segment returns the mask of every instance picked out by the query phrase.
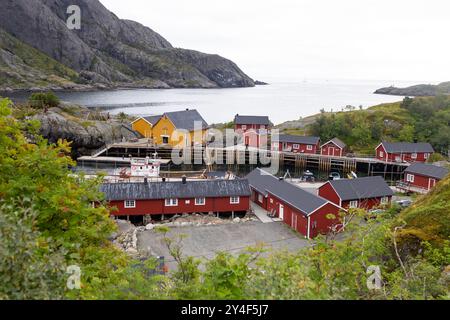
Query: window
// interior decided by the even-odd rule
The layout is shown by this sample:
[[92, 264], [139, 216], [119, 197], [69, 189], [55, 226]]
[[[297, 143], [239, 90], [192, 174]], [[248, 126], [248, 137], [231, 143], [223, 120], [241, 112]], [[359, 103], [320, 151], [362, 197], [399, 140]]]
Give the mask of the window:
[[299, 149], [299, 144], [293, 144], [293, 148], [295, 149]]
[[389, 201], [388, 197], [382, 197], [380, 203], [383, 204], [387, 204]]
[[424, 159], [428, 159], [429, 155], [429, 153], [425, 153], [424, 155]]
[[162, 139], [162, 143], [164, 144], [168, 144], [169, 142], [169, 137], [165, 136], [163, 136]]
[[178, 199], [166, 199], [165, 202], [165, 206], [177, 206], [178, 204]]
[[136, 203], [135, 200], [125, 200], [124, 203], [124, 207], [127, 208], [134, 208], [136, 207]]
[[379, 157], [383, 158], [384, 156], [384, 152], [382, 151], [379, 152]]
[[311, 145], [307, 145], [307, 150], [313, 150], [313, 146]]
[[240, 198], [237, 196], [234, 196], [230, 197], [230, 204], [239, 204]]
[[417, 153], [412, 153], [411, 156], [412, 159], [416, 159], [417, 157]]
[[414, 175], [412, 174], [407, 174], [406, 179], [407, 182], [409, 182], [413, 183], [414, 181]]
[[205, 198], [196, 198], [195, 201], [195, 205], [205, 205]]
[[356, 200], [352, 201], [350, 201], [349, 207], [352, 208], [358, 208], [358, 201]]
[[258, 195], [258, 202], [263, 203], [263, 195], [259, 194]]

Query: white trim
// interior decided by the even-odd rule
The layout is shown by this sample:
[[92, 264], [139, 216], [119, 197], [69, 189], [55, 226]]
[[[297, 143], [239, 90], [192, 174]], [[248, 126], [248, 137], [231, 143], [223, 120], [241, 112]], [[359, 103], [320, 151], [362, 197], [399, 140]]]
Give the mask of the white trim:
[[153, 127], [155, 125], [151, 123], [143, 117], [140, 117], [138, 118], [132, 122], [131, 121], [131, 125], [138, 121], [138, 120], [142, 120], [141, 119], [148, 123], [149, 124]]
[[415, 179], [415, 175], [411, 173], [407, 173], [406, 178], [406, 182], [414, 183]]
[[[330, 182], [331, 181], [328, 181], [320, 187], [318, 188], [318, 192], [319, 192], [321, 188], [325, 186], [327, 184], [329, 184], [332, 188], [337, 196], [338, 196], [339, 200], [339, 204], [338, 206], [343, 209], [342, 206], [342, 200], [337, 191]], [[338, 205], [336, 204], [322, 196], [321, 196], [318, 194], [319, 197], [323, 198], [332, 203], [335, 205]]]
[[326, 203], [315, 209], [315, 210], [308, 214], [308, 216], [312, 215], [313, 214], [325, 206], [325, 205], [330, 204], [334, 206], [339, 209], [344, 211], [346, 212], [348, 211], [344, 208], [328, 200], [325, 200], [328, 202]]
[[307, 233], [306, 238], [309, 239], [310, 239], [310, 216], [307, 216]]
[[349, 202], [349, 208], [358, 208], [359, 204], [359, 201], [357, 200], [352, 200], [350, 201]]
[[[239, 204], [240, 202], [240, 196], [230, 196], [230, 204]], [[237, 198], [237, 201], [232, 201], [235, 200], [236, 200]]]
[[[169, 198], [165, 199], [165, 206], [167, 207], [171, 207], [178, 206], [178, 199], [174, 198]], [[169, 204], [168, 202], [169, 200]]]
[[124, 200], [124, 208], [127, 209], [132, 208], [136, 208], [136, 200]]
[[339, 146], [331, 140], [329, 140], [329, 141], [321, 145], [320, 148], [324, 147], [325, 146], [330, 143], [331, 143], [337, 147], [342, 150], [344, 148]]
[[313, 145], [307, 144], [306, 147], [307, 152], [308, 151], [312, 151], [313, 149]]
[[[205, 197], [201, 197], [199, 198], [195, 198], [195, 205], [198, 206], [202, 206], [206, 205], [206, 199]], [[197, 199], [198, 200], [201, 200], [199, 199], [203, 200], [203, 203], [198, 203]]]

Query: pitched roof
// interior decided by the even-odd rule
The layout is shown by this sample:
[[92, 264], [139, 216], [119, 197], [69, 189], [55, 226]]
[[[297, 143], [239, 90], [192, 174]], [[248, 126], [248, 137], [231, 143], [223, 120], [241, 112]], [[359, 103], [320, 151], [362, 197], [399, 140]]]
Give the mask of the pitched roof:
[[268, 116], [260, 116], [242, 115], [236, 115], [234, 120], [235, 124], [250, 124], [265, 125], [269, 125], [271, 124], [269, 119]]
[[162, 115], [154, 115], [156, 116], [151, 116], [143, 117], [144, 119], [153, 125], [157, 123], [155, 122], [158, 122]]
[[390, 153], [413, 153], [422, 152], [433, 153], [434, 151], [433, 147], [428, 143], [422, 143], [424, 142], [419, 143], [399, 142], [393, 142], [395, 143], [383, 141], [382, 144], [387, 152]]
[[450, 173], [450, 170], [444, 167], [441, 167], [429, 164], [419, 163], [413, 163], [403, 172], [408, 173], [412, 173], [438, 179], [442, 179]]
[[392, 196], [394, 193], [385, 181], [381, 176], [373, 176], [369, 177], [364, 177], [353, 179], [346, 179], [334, 180], [327, 182], [330, 183], [339, 196], [343, 201], [352, 200], [358, 200], [362, 199], [382, 197], [387, 196]]
[[257, 168], [246, 176], [251, 187], [255, 189], [259, 192], [265, 195], [269, 193], [275, 196], [289, 204], [303, 213], [308, 215], [329, 202], [325, 199], [308, 192], [283, 180], [281, 180], [263, 170]]
[[311, 136], [288, 135], [284, 135], [280, 134], [277, 139], [275, 136], [273, 139], [274, 141], [285, 142], [303, 144], [310, 144], [314, 145], [318, 143], [319, 143], [320, 139], [319, 137]]
[[182, 111], [168, 112], [164, 113], [163, 116], [167, 116], [177, 129], [184, 129], [192, 132], [195, 128], [195, 122], [201, 122], [202, 129], [206, 129], [208, 126], [207, 122], [204, 120], [197, 110], [193, 109], [187, 109]]
[[344, 149], [346, 146], [346, 144], [338, 138], [336, 137], [327, 142], [322, 145], [323, 146], [331, 142], [332, 143], [341, 148], [342, 149]]
[[116, 200], [146, 200], [157, 199], [180, 198], [215, 197], [242, 196], [247, 196], [251, 195], [248, 180], [244, 179], [236, 179], [234, 180], [211, 180], [187, 181], [184, 185], [181, 181], [167, 182], [133, 183], [115, 183], [101, 184], [100, 191], [104, 192], [107, 200], [111, 201]]

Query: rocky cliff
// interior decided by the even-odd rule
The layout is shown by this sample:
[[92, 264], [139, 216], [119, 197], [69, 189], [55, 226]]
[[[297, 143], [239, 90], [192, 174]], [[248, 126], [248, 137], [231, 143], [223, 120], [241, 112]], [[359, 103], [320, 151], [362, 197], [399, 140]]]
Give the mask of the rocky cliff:
[[381, 88], [375, 91], [375, 94], [400, 95], [398, 96], [427, 96], [446, 95], [450, 95], [450, 82], [444, 82], [437, 85], [425, 84], [421, 84], [408, 87], [404, 88], [390, 87]]
[[[108, 10], [97, 0], [0, 0], [0, 50], [0, 71], [2, 75], [0, 82], [0, 88], [24, 88], [28, 86], [64, 88], [82, 89], [88, 87], [138, 87], [161, 88], [178, 87], [182, 88], [193, 87], [205, 88], [254, 86], [254, 82], [231, 61], [216, 55], [205, 54], [197, 51], [174, 48], [169, 42], [156, 32], [136, 22], [120, 19]], [[66, 11], [69, 5], [78, 5], [81, 10], [81, 30], [69, 30], [66, 24], [68, 16]], [[36, 66], [34, 55], [41, 62], [48, 59], [54, 67], [48, 68], [44, 62]], [[27, 69], [33, 70], [34, 77], [27, 83]], [[31, 50], [36, 50], [32, 56], [26, 53]]]

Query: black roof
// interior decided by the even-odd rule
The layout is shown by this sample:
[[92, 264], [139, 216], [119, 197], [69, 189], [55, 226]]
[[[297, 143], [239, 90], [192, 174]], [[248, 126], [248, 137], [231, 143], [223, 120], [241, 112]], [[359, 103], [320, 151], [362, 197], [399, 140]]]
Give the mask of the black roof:
[[312, 136], [308, 136], [290, 135], [280, 134], [278, 138], [278, 140], [274, 135], [273, 139], [274, 141], [285, 142], [303, 144], [309, 144], [314, 145], [318, 143], [319, 143], [320, 139], [319, 137]]
[[346, 147], [346, 144], [338, 138], [336, 137], [334, 138], [322, 145], [322, 146], [327, 144], [331, 142], [338, 146], [339, 147], [343, 149]]
[[398, 142], [389, 142], [383, 141], [382, 144], [387, 153], [415, 153], [420, 152], [433, 153], [434, 151], [433, 147], [429, 143], [425, 143], [421, 142], [421, 143]]
[[365, 177], [353, 179], [347, 179], [333, 180], [329, 182], [343, 201], [352, 200], [356, 200], [388, 196], [392, 196], [394, 193], [385, 181], [381, 176], [373, 176], [369, 177]]
[[238, 196], [249, 196], [251, 193], [249, 186], [248, 180], [244, 179], [237, 179], [233, 180], [210, 180], [188, 181], [184, 184], [180, 181], [168, 182], [132, 183], [110, 183], [101, 185], [100, 190], [106, 194], [106, 200], [110, 201], [117, 200], [145, 200], [158, 199], [181, 198], [219, 197]]
[[449, 174], [450, 170], [444, 167], [441, 167], [430, 164], [418, 163], [413, 163], [404, 171], [406, 173], [410, 173], [417, 174], [429, 177], [438, 179], [442, 179]]
[[155, 122], [158, 122], [162, 115], [154, 115], [156, 116], [151, 116], [143, 117], [144, 119], [153, 125], [157, 123]]
[[202, 126], [202, 129], [206, 129], [208, 126], [207, 122], [204, 120], [197, 110], [193, 109], [187, 109], [182, 111], [168, 112], [162, 116], [167, 116], [177, 129], [184, 129], [192, 132], [195, 128], [195, 122], [201, 122]]
[[246, 176], [251, 187], [255, 189], [259, 192], [265, 195], [269, 193], [279, 198], [305, 214], [308, 215], [329, 202], [325, 199], [317, 196], [285, 181], [279, 179], [263, 170], [257, 168]]
[[234, 120], [235, 124], [250, 124], [265, 125], [269, 125], [271, 124], [269, 119], [268, 116], [260, 116], [242, 115], [236, 115]]

